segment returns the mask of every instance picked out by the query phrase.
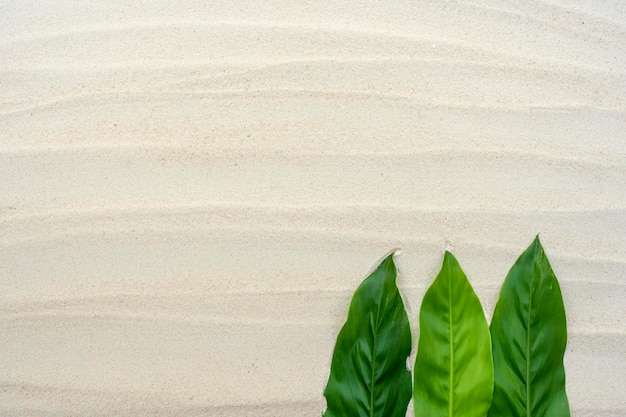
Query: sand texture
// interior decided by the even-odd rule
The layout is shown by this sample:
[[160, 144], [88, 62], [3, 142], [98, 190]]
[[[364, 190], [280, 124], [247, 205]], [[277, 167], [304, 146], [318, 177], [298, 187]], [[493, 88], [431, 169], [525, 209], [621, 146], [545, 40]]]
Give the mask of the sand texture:
[[568, 393], [573, 417], [626, 417], [626, 2], [619, 0], [439, 1], [337, 2], [238, 1], [0, 1], [0, 6], [0, 416], [163, 416], [274, 417], [319, 416], [326, 406], [323, 396], [335, 340], [355, 288], [384, 255], [397, 249], [398, 283], [406, 303], [416, 343], [420, 300], [441, 266], [444, 250], [452, 249], [470, 279], [490, 320], [504, 276], [538, 232], [562, 286], [570, 335], [565, 360]]

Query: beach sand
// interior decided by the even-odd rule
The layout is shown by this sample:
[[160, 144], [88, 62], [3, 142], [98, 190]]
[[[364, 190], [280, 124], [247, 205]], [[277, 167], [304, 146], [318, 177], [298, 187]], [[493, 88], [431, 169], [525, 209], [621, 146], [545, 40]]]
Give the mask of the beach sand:
[[326, 407], [323, 396], [334, 344], [355, 288], [383, 256], [393, 250], [416, 345], [419, 308], [423, 294], [439, 270], [445, 249], [455, 252], [490, 319], [506, 272], [538, 232], [560, 282], [567, 313], [569, 337], [565, 360], [568, 393], [573, 417], [626, 417], [626, 9], [623, 1], [477, 1], [379, 2], [338, 1], [329, 6], [273, 0], [258, 2], [190, 1], [134, 2], [117, 0], [90, 2], [68, 1], [0, 1], [0, 416], [167, 416], [274, 417], [319, 416]]

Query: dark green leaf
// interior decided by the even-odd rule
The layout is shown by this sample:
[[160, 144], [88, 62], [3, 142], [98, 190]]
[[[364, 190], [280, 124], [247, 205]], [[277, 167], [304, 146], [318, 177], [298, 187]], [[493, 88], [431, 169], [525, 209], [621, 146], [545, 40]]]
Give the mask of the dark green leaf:
[[495, 375], [495, 386], [493, 402], [488, 417], [568, 417], [570, 413], [565, 388], [565, 375], [563, 360], [567, 336], [565, 310], [559, 285], [538, 238], [537, 237], [527, 250], [521, 255], [510, 271], [502, 287], [491, 325]]
[[333, 356], [329, 380], [324, 393], [327, 403], [327, 410], [323, 417], [405, 417], [407, 408], [411, 395], [411, 378], [405, 364], [410, 351], [411, 341], [409, 322], [396, 283], [396, 269], [390, 254], [373, 273], [363, 281], [355, 293], [350, 306], [347, 320], [338, 336]]
[[493, 392], [493, 370], [489, 329], [479, 300], [457, 261], [451, 253], [446, 252], [441, 271], [434, 282], [425, 294], [420, 311], [420, 335], [414, 371], [414, 408], [416, 417], [485, 417], [489, 409]]

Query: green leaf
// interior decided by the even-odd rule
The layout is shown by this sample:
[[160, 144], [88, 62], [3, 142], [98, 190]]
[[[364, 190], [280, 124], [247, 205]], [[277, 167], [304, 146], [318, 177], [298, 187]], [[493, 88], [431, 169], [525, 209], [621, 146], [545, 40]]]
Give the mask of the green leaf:
[[488, 417], [568, 417], [570, 413], [565, 388], [565, 375], [563, 360], [567, 336], [565, 311], [559, 284], [549, 263], [538, 237], [519, 258], [510, 271], [503, 285], [491, 324], [495, 377], [495, 385], [493, 402]]
[[414, 371], [414, 409], [416, 417], [486, 417], [491, 402], [494, 380], [489, 329], [479, 300], [457, 261], [451, 253], [446, 252], [441, 270], [434, 282], [425, 294], [420, 311], [420, 335]]
[[396, 269], [390, 254], [371, 275], [364, 280], [355, 293], [350, 306], [347, 320], [338, 336], [333, 356], [329, 380], [324, 393], [327, 403], [327, 409], [323, 417], [405, 417], [407, 408], [411, 395], [411, 378], [406, 366], [406, 361], [411, 349], [411, 338], [408, 318], [396, 284]]

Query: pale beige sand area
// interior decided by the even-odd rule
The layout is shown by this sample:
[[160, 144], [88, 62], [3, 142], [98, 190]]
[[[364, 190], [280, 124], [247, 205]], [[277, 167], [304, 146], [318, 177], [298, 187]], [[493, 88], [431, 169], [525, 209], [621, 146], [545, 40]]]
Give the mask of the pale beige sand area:
[[490, 319], [504, 276], [538, 232], [561, 283], [567, 313], [569, 338], [565, 361], [572, 416], [626, 417], [626, 3], [619, 1], [427, 1], [363, 2], [344, 0], [323, 7], [314, 2], [151, 1], [45, 1], [0, 1], [0, 416], [319, 416], [325, 406], [323, 395], [333, 347], [354, 289], [384, 255], [397, 249], [398, 280], [417, 342], [417, 317], [422, 296], [438, 271], [445, 248], [453, 251], [464, 268]]

